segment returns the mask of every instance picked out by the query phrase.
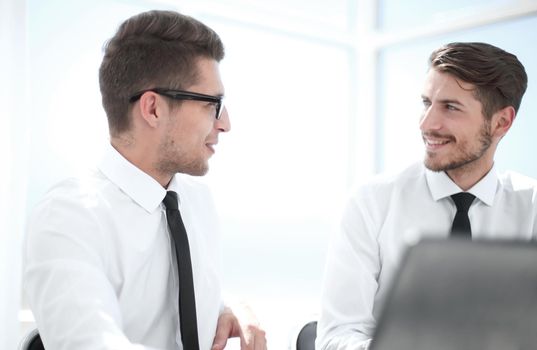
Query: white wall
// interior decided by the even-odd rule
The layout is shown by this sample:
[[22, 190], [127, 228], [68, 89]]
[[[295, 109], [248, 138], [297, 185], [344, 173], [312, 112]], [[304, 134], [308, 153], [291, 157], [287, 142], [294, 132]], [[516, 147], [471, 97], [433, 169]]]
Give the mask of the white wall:
[[25, 3], [17, 0], [1, 0], [0, 5], [0, 157], [3, 165], [0, 169], [0, 349], [15, 349], [19, 336], [19, 325], [17, 316], [20, 308], [20, 281], [21, 259], [20, 253], [25, 212], [24, 208], [26, 195], [25, 173], [28, 145], [26, 136], [27, 122], [25, 91], [25, 46]]

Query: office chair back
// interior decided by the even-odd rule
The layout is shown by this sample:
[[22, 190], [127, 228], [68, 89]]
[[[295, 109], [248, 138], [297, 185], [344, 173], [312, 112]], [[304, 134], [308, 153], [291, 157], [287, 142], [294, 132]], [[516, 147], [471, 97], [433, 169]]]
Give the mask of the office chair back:
[[21, 341], [19, 344], [18, 350], [45, 350], [38, 331], [37, 329], [34, 329], [28, 333]]
[[300, 330], [296, 339], [296, 350], [315, 350], [315, 341], [316, 337], [317, 321], [310, 321], [303, 326], [301, 330]]

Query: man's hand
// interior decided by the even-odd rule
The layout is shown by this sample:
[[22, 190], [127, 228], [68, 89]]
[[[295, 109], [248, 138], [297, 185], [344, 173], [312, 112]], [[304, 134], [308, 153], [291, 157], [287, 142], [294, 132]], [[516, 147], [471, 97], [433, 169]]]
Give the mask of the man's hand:
[[246, 306], [242, 305], [234, 309], [236, 310], [235, 314], [229, 307], [225, 307], [224, 311], [221, 313], [218, 320], [216, 333], [211, 350], [223, 350], [227, 343], [227, 339], [234, 337], [240, 337], [241, 350], [267, 350], [265, 332], [259, 325], [259, 323], [251, 310]]

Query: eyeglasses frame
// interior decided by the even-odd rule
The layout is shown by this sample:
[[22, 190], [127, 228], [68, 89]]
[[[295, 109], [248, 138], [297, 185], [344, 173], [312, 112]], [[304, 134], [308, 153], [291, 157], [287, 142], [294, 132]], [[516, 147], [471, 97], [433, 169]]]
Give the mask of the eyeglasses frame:
[[140, 91], [136, 93], [129, 98], [129, 102], [133, 103], [140, 99], [143, 94], [147, 92], [153, 92], [158, 94], [164, 96], [177, 100], [188, 100], [208, 102], [215, 103], [216, 108], [216, 112], [215, 116], [216, 120], [220, 120], [223, 109], [223, 102], [224, 96], [216, 96], [204, 94], [181, 90], [168, 89], [164, 88], [153, 88]]

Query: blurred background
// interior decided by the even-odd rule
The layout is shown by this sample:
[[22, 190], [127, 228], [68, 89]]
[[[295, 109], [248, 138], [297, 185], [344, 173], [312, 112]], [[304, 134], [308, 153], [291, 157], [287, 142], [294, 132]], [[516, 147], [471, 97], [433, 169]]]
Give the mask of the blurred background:
[[27, 215], [51, 184], [95, 165], [108, 138], [106, 118], [101, 106], [97, 75], [104, 43], [127, 17], [151, 9], [172, 9], [195, 17], [219, 32], [228, 53], [220, 66], [226, 90], [226, 105], [231, 117], [232, 131], [222, 137], [209, 174], [203, 180], [210, 184], [221, 216], [223, 232], [223, 286], [229, 298], [250, 303], [266, 330], [270, 349], [286, 349], [292, 332], [302, 321], [316, 316], [326, 248], [350, 187], [377, 173], [398, 170], [422, 158], [422, 144], [418, 126], [421, 108], [421, 90], [430, 52], [444, 43], [455, 41], [485, 41], [518, 55], [529, 75], [529, 86], [513, 128], [501, 143], [495, 160], [501, 169], [512, 169], [537, 178], [537, 159], [532, 155], [537, 149], [537, 44], [537, 0], [453, 0], [449, 1], [393, 0], [76, 0], [0, 0], [0, 154], [3, 164], [0, 174], [0, 349], [14, 349], [24, 333], [35, 326], [21, 286], [21, 251]]

